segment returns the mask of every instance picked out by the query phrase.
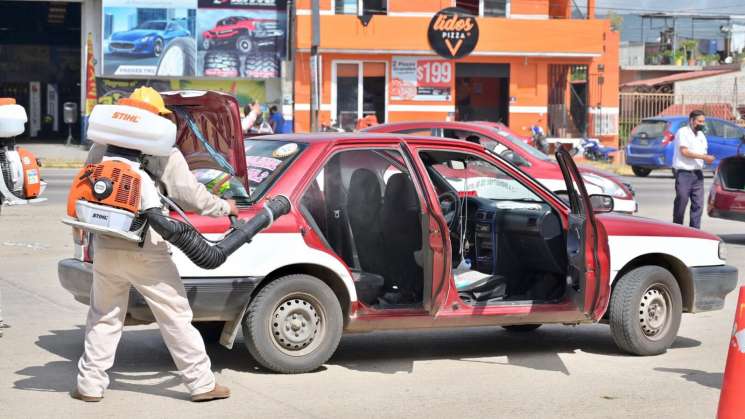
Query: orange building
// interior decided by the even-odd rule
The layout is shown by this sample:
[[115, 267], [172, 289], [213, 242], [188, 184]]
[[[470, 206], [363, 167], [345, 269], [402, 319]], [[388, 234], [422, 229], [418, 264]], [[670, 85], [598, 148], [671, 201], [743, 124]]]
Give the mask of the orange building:
[[[617, 142], [618, 112], [618, 62], [619, 34], [611, 30], [609, 20], [594, 19], [594, 0], [590, 0], [582, 18], [572, 18], [573, 2], [565, 0], [320, 0], [319, 84], [319, 120], [351, 129], [358, 118], [374, 114], [379, 122], [452, 119], [501, 121], [527, 136], [532, 125], [538, 123], [552, 136], [575, 137], [585, 133], [611, 144]], [[311, 55], [312, 31], [311, 0], [296, 0], [294, 80], [294, 119], [296, 132], [308, 131], [311, 126]], [[475, 47], [468, 55], [455, 59], [446, 59], [436, 54], [428, 38], [431, 22], [439, 10], [458, 6], [474, 15], [479, 32], [466, 34], [471, 42], [476, 37]], [[451, 36], [451, 53], [462, 35], [442, 35], [442, 39]], [[441, 20], [440, 28], [448, 26]]]

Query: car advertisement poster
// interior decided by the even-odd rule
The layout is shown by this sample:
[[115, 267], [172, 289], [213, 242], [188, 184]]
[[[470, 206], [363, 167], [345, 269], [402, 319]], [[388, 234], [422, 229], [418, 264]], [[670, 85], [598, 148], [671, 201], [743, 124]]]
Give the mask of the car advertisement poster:
[[103, 104], [115, 104], [120, 97], [127, 97], [137, 88], [143, 86], [149, 86], [159, 91], [182, 90], [205, 90], [220, 91], [235, 96], [242, 108], [249, 104], [251, 100], [256, 100], [263, 104], [266, 100], [265, 82], [254, 80], [157, 80], [153, 81], [143, 80], [128, 80], [104, 78], [96, 78], [97, 102]]
[[286, 2], [275, 0], [200, 0], [197, 21], [198, 66], [198, 76], [211, 77], [265, 79], [280, 77], [280, 61], [285, 55], [287, 24]]
[[109, 76], [146, 76], [169, 77], [196, 76], [196, 34], [197, 0], [103, 0], [103, 74]]
[[437, 101], [451, 101], [451, 87], [454, 75], [454, 66], [452, 62], [434, 57], [393, 57], [391, 69], [391, 87], [390, 92], [392, 100]]

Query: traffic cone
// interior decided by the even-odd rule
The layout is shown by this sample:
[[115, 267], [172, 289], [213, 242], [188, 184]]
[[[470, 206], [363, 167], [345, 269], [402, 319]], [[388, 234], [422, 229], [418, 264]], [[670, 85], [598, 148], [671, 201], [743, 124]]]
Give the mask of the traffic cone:
[[733, 327], [721, 391], [717, 417], [719, 419], [732, 419], [745, 417], [745, 286], [739, 288], [740, 289]]

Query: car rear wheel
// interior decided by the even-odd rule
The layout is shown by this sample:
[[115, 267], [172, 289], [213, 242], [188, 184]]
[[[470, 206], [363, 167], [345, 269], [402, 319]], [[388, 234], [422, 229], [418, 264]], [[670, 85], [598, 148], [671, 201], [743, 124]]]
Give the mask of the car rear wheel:
[[636, 176], [641, 177], [646, 177], [650, 174], [652, 170], [651, 169], [637, 166], [632, 166], [632, 171]]
[[268, 369], [276, 372], [293, 374], [312, 371], [318, 368], [330, 358], [338, 346], [342, 333], [343, 321], [341, 308], [335, 293], [320, 279], [309, 275], [297, 274], [282, 277], [272, 282], [262, 289], [251, 303], [243, 322], [243, 331], [246, 347], [257, 362]]
[[502, 326], [503, 328], [509, 332], [516, 332], [520, 333], [529, 332], [533, 331], [539, 328], [543, 324], [524, 324], [522, 325], [514, 325]]
[[667, 270], [658, 266], [642, 266], [628, 272], [620, 279], [613, 289], [609, 309], [609, 320], [611, 332], [614, 341], [619, 348], [631, 354], [644, 356], [664, 353], [671, 345], [676, 338], [682, 314], [682, 299], [679, 287], [673, 275]]

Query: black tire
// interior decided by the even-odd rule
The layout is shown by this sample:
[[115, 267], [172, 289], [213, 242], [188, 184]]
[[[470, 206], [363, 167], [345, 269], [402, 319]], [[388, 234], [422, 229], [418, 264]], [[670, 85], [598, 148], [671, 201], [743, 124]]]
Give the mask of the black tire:
[[204, 73], [206, 76], [229, 77], [240, 77], [240, 59], [237, 54], [231, 52], [219, 51], [205, 53], [204, 62]]
[[250, 54], [254, 49], [254, 44], [252, 39], [249, 35], [245, 34], [238, 37], [235, 42], [235, 47], [238, 52], [242, 54]]
[[632, 166], [632, 170], [635, 175], [639, 177], [646, 177], [651, 173], [652, 169], [636, 166]]
[[276, 56], [270, 53], [271, 54], [259, 54], [246, 57], [244, 68], [244, 77], [256, 79], [276, 78], [279, 77], [279, 63]]
[[543, 324], [524, 324], [522, 325], [514, 325], [502, 326], [503, 328], [509, 332], [516, 332], [520, 333], [529, 332], [533, 331], [539, 328]]
[[162, 54], [164, 46], [164, 42], [163, 39], [159, 38], [154, 41], [153, 48], [153, 56], [156, 57], [160, 57]]
[[249, 352], [259, 364], [272, 371], [289, 374], [303, 373], [316, 370], [333, 355], [341, 339], [343, 324], [343, 317], [339, 302], [333, 291], [321, 280], [312, 276], [300, 274], [282, 277], [272, 282], [262, 289], [251, 303], [243, 322], [244, 342]]
[[215, 343], [219, 342], [225, 322], [221, 321], [207, 321], [205, 322], [196, 322], [192, 323], [194, 327], [198, 330], [203, 339], [205, 343]]
[[682, 299], [679, 287], [672, 273], [660, 266], [642, 266], [632, 270], [619, 279], [612, 292], [609, 310], [609, 322], [613, 340], [620, 349], [631, 354], [645, 356], [664, 353], [671, 346], [677, 335], [682, 315]]
[[[182, 37], [173, 39], [168, 45], [161, 55], [158, 64], [156, 72], [156, 76], [196, 76], [196, 70], [197, 50], [195, 41], [191, 38]], [[180, 49], [182, 61], [181, 66], [181, 71], [176, 71], [168, 60], [171, 54], [177, 53]]]

